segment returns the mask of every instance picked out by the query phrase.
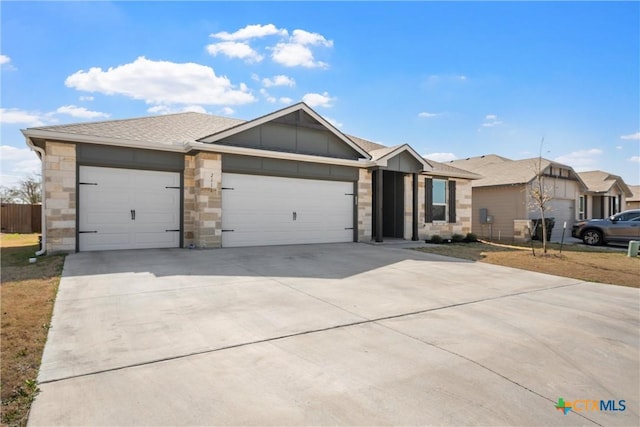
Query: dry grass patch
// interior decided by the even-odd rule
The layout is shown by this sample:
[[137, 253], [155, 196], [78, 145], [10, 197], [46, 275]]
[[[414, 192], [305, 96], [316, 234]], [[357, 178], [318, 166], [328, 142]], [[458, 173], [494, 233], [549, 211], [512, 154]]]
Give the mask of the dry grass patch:
[[59, 255], [39, 257], [36, 263], [30, 265], [29, 260], [38, 248], [37, 235], [1, 234], [1, 275], [0, 298], [1, 324], [0, 338], [2, 351], [0, 366], [1, 422], [3, 426], [17, 426], [26, 425], [30, 406], [38, 391], [36, 380], [48, 331], [55, 297], [65, 256]]
[[535, 248], [536, 255], [534, 258], [530, 246], [512, 245], [504, 245], [487, 242], [447, 244], [417, 249], [426, 252], [448, 256], [538, 272], [573, 278], [582, 280], [640, 288], [640, 257], [630, 258], [623, 252], [604, 249], [596, 249], [574, 245], [565, 245], [561, 254], [557, 244], [551, 244], [548, 252], [545, 256], [539, 247]]

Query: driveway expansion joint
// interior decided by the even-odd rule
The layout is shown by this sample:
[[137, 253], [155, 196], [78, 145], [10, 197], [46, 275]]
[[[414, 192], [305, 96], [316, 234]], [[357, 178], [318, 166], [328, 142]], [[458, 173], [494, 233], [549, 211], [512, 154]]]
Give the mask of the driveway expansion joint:
[[[80, 374], [67, 376], [40, 381], [39, 384], [49, 384], [79, 378], [93, 376], [105, 373], [119, 371], [144, 366], [206, 354], [248, 346], [256, 344], [261, 344], [290, 338], [318, 333], [355, 326], [374, 323], [379, 324], [378, 322], [406, 317], [452, 308], [527, 294], [579, 285], [586, 282], [579, 282], [520, 292], [447, 305], [443, 306], [369, 319], [357, 314], [349, 312], [348, 310], [325, 301], [326, 303], [336, 307], [363, 319], [364, 320], [335, 325], [328, 327], [293, 333], [215, 348], [209, 349], [136, 363]], [[322, 301], [323, 300], [314, 296], [308, 295]], [[288, 285], [276, 282], [288, 287]], [[407, 337], [418, 339], [408, 335]], [[429, 343], [424, 344], [434, 345]]]

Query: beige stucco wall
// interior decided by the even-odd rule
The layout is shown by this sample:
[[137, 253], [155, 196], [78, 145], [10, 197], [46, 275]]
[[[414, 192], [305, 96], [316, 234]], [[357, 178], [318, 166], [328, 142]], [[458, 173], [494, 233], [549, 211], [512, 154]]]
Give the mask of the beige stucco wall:
[[358, 241], [363, 242], [370, 241], [372, 237], [372, 171], [365, 169], [359, 169], [358, 189], [357, 218]]
[[76, 144], [46, 141], [45, 145], [44, 174], [44, 201], [46, 236], [46, 252], [74, 252], [76, 247]]
[[[508, 239], [513, 239], [514, 223], [514, 219], [528, 219], [528, 213], [526, 188], [523, 184], [519, 186], [483, 187], [473, 188], [472, 217], [473, 231], [479, 238]], [[488, 215], [493, 216], [493, 224], [481, 224], [479, 220], [479, 213], [481, 208], [488, 208]]]

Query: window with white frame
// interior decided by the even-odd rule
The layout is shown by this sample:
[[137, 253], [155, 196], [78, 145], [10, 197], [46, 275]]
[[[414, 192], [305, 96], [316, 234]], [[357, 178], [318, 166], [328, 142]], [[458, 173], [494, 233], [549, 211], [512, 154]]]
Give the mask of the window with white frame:
[[585, 219], [585, 215], [586, 199], [584, 195], [580, 196], [579, 197], [579, 203], [578, 216], [578, 220], [583, 220]]
[[457, 219], [456, 212], [456, 181], [439, 178], [425, 178], [425, 223], [442, 222], [456, 223]]

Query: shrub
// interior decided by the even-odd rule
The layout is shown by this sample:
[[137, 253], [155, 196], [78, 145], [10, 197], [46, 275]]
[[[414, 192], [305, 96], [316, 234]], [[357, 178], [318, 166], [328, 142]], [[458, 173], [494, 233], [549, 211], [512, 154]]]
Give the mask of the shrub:
[[468, 242], [476, 242], [478, 241], [477, 236], [473, 233], [467, 233], [465, 240]]
[[453, 234], [451, 237], [451, 241], [455, 243], [459, 243], [464, 241], [465, 239], [465, 237], [463, 235], [459, 234]]
[[431, 236], [430, 243], [436, 244], [440, 244], [444, 242], [443, 241], [442, 237], [438, 235]]

